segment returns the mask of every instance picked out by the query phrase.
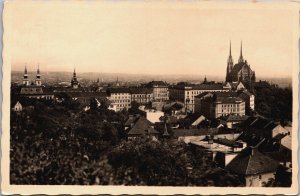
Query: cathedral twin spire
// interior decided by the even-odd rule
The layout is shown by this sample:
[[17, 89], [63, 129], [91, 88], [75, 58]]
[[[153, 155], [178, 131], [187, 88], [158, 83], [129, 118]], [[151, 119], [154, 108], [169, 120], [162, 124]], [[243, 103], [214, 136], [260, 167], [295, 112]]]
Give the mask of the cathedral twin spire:
[[[230, 42], [229, 57], [228, 56], [227, 65], [227, 72], [231, 72], [232, 69], [234, 64], [232, 55], [231, 50], [231, 40]], [[238, 63], [244, 63], [244, 60], [242, 52], [242, 40], [241, 42], [240, 55], [238, 61]]]
[[[229, 81], [230, 79], [230, 74], [234, 66], [233, 57], [232, 58], [231, 47], [231, 42], [230, 40], [229, 56], [227, 62], [227, 68], [226, 77], [226, 81]], [[244, 63], [244, 60], [242, 52], [242, 42], [241, 40], [240, 56], [238, 60], [238, 64], [243, 63]]]
[[241, 42], [240, 55], [238, 62], [239, 63], [243, 63], [244, 61], [242, 53], [242, 40]]
[[231, 51], [231, 40], [230, 42], [230, 46], [229, 55], [227, 63], [227, 72], [231, 72], [231, 71], [233, 67], [233, 63], [234, 65], [232, 56]]
[[[26, 86], [30, 85], [29, 81], [28, 76], [27, 66], [25, 64], [25, 68], [23, 78], [23, 85], [27, 85]], [[38, 66], [37, 73], [35, 81], [35, 85], [40, 86], [41, 86], [41, 77], [40, 73], [39, 64]]]

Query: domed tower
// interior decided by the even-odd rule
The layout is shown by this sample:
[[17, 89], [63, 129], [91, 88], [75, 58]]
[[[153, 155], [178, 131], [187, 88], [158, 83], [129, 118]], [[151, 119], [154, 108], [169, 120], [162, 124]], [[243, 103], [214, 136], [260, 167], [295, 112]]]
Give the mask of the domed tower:
[[232, 71], [234, 62], [233, 63], [233, 59], [231, 53], [231, 42], [230, 40], [230, 45], [229, 56], [227, 62], [227, 67], [226, 78], [226, 82], [231, 82], [230, 73]]
[[75, 70], [75, 67], [74, 69], [73, 76], [71, 81], [71, 85], [73, 89], [77, 89], [79, 85], [79, 82], [78, 82]]
[[28, 78], [27, 68], [25, 65], [25, 69], [23, 77], [23, 85], [28, 86], [30, 84]]
[[38, 66], [37, 73], [35, 83], [37, 86], [41, 86], [42, 85], [41, 81], [41, 77], [39, 68], [39, 64]]

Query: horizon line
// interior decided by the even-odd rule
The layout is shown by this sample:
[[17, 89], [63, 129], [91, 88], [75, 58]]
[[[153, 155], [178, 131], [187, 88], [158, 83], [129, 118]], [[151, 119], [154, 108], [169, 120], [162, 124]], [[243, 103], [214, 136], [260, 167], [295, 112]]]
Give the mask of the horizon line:
[[[202, 76], [219, 77], [226, 77], [222, 75], [200, 74], [185, 74], [177, 73], [179, 74], [174, 73], [162, 74], [164, 73], [159, 74], [159, 73], [154, 74], [148, 73], [127, 73], [109, 72], [94, 72], [90, 71], [88, 72], [76, 71], [77, 75], [78, 73], [85, 74], [91, 73], [96, 74], [103, 74], [128, 75], [141, 75], [156, 76], [154, 75], [161, 76]], [[258, 78], [291, 78], [292, 80], [292, 76], [288, 76], [286, 75], [284, 76], [255, 76]], [[73, 71], [49, 71], [45, 72], [41, 72], [41, 75], [43, 75], [43, 73], [55, 73], [59, 72], [64, 73], [73, 73]], [[25, 72], [23, 71], [15, 70], [11, 70], [11, 74], [13, 72]], [[26, 70], [30, 73], [36, 73], [36, 71], [30, 71]]]

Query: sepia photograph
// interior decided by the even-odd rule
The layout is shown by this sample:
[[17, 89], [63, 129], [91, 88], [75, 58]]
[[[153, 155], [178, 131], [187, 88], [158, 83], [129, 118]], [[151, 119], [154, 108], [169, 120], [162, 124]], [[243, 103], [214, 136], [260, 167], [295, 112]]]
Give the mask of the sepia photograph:
[[153, 1], [5, 1], [3, 15], [3, 85], [2, 124], [2, 155], [1, 168], [2, 186], [4, 193], [29, 194], [202, 194], [206, 192], [216, 194], [274, 193], [289, 194], [298, 192], [297, 134], [298, 130], [299, 16], [298, 3], [260, 3]]

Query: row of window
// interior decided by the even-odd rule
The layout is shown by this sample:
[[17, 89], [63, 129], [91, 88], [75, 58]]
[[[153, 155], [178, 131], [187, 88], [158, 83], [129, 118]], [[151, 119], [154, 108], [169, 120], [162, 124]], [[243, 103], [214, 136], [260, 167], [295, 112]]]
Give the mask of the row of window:
[[115, 100], [115, 103], [130, 103], [132, 101], [130, 100]]
[[123, 97], [119, 96], [114, 96], [113, 99], [131, 99], [131, 97], [129, 96], [124, 96], [126, 97], [122, 96]]
[[116, 104], [117, 108], [119, 108], [130, 107], [130, 104]]
[[127, 95], [131, 93], [129, 93], [113, 93], [116, 95]]
[[153, 99], [133, 99], [133, 101], [142, 102], [148, 102], [152, 100]]
[[222, 108], [221, 112], [223, 113], [224, 111], [225, 113], [232, 112], [236, 112], [236, 113], [241, 111], [239, 109], [235, 110], [237, 109], [231, 109], [223, 110]]
[[137, 95], [132, 95], [133, 98], [138, 97], [152, 97], [152, 95], [150, 94], [139, 94]]

